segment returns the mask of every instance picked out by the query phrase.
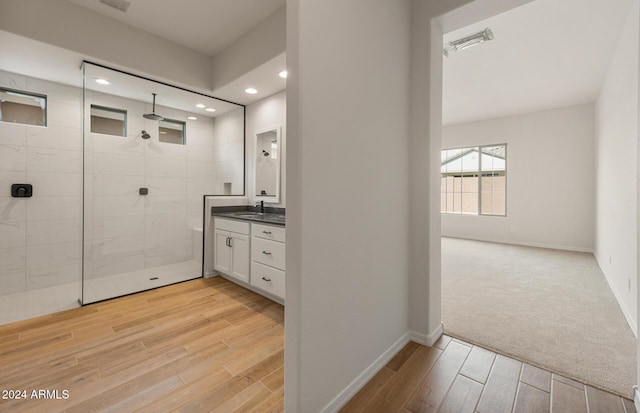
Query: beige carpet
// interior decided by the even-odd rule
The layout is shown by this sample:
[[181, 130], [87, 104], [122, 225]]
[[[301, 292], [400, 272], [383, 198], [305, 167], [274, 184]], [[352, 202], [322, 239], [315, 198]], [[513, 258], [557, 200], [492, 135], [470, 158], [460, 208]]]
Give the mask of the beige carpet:
[[442, 316], [445, 332], [532, 364], [630, 398], [636, 381], [636, 340], [621, 311], [592, 254], [446, 238], [442, 238]]

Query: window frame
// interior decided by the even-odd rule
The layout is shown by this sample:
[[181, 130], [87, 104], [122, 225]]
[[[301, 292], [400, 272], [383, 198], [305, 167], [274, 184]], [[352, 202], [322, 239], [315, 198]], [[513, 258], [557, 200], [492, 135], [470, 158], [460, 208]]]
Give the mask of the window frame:
[[8, 88], [0, 85], [0, 92], [13, 93], [23, 95], [28, 97], [39, 98], [44, 100], [44, 110], [43, 108], [44, 116], [44, 120], [42, 125], [26, 123], [19, 122], [15, 122], [7, 121], [3, 119], [0, 122], [30, 126], [41, 127], [48, 127], [48, 100], [47, 95], [42, 94], [34, 92], [15, 89]]
[[101, 110], [109, 112], [122, 114], [124, 115], [123, 126], [123, 135], [116, 135], [105, 133], [97, 132], [93, 132], [92, 127], [92, 122], [89, 126], [89, 131], [96, 134], [108, 136], [112, 136], [124, 138], [128, 137], [128, 114], [126, 109], [121, 109], [115, 108], [94, 104], [90, 104], [89, 113], [89, 118], [91, 123], [93, 116], [91, 112], [94, 108], [98, 110]]
[[181, 125], [182, 127], [182, 141], [181, 145], [186, 145], [187, 133], [187, 122], [185, 121], [174, 119], [166, 118], [162, 119], [164, 120], [158, 121], [158, 142], [160, 143], [175, 144], [177, 143], [169, 142], [164, 142], [160, 141], [160, 123], [162, 122], [166, 122], [174, 124]]
[[[507, 217], [508, 205], [508, 188], [507, 181], [508, 161], [507, 157], [508, 147], [507, 143], [497, 143], [495, 144], [489, 144], [469, 146], [446, 148], [442, 148], [440, 152], [452, 150], [478, 149], [479, 158], [478, 163], [478, 170], [473, 173], [477, 174], [478, 180], [478, 212], [476, 213], [449, 212], [440, 210], [441, 215], [458, 215], [475, 216], [498, 217], [503, 218]], [[505, 150], [504, 163], [505, 161], [504, 174], [505, 181], [504, 198], [504, 214], [490, 214], [482, 213], [482, 179], [483, 175], [482, 164], [482, 153], [483, 148], [499, 147], [500, 146], [504, 146]], [[442, 179], [442, 171], [440, 175]]]

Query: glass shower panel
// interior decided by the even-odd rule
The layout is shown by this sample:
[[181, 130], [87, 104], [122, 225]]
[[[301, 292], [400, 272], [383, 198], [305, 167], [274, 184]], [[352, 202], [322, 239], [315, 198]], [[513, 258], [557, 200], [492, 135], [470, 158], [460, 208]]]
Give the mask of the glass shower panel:
[[72, 86], [0, 70], [0, 325], [79, 306], [81, 280], [82, 228], [82, 91], [78, 73], [78, 85]]
[[[83, 304], [90, 303], [191, 279], [202, 276], [203, 196], [208, 195], [242, 195], [244, 191], [244, 107], [86, 62], [84, 66], [84, 205]], [[168, 129], [167, 124], [181, 126]]]

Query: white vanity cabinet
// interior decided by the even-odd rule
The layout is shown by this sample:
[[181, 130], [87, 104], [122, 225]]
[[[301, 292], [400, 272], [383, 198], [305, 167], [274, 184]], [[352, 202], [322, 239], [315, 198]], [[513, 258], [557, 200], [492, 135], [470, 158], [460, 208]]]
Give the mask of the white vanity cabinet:
[[280, 298], [285, 299], [285, 227], [253, 223], [251, 223], [251, 284], [256, 287]]
[[214, 223], [215, 228], [214, 265], [215, 270], [244, 282], [249, 283], [250, 273], [250, 224], [246, 222], [219, 218], [215, 218]]

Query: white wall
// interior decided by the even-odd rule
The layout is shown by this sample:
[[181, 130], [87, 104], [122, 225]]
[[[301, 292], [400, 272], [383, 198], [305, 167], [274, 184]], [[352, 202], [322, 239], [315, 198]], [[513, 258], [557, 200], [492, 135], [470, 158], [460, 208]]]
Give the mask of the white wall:
[[481, 121], [445, 126], [442, 135], [442, 149], [507, 143], [507, 217], [446, 214], [442, 214], [442, 234], [446, 236], [582, 251], [593, 251], [594, 243], [595, 190], [594, 185], [594, 108], [592, 104], [587, 104]]
[[304, 413], [335, 409], [339, 400], [327, 405], [373, 363], [408, 332], [408, 146], [410, 2], [378, 0], [328, 1], [294, 0], [287, 3], [288, 59], [287, 117], [288, 143], [287, 283], [285, 381], [287, 411]]
[[265, 19], [213, 58], [213, 89], [218, 90], [231, 82], [243, 74], [247, 73], [283, 53], [286, 49], [286, 8], [283, 6]]
[[639, 45], [638, 2], [636, 1], [622, 34], [596, 104], [596, 173], [597, 190], [596, 235], [595, 255], [632, 328], [637, 332], [637, 213], [638, 107], [638, 73]]
[[212, 91], [212, 58], [123, 23], [63, 0], [3, 0], [0, 4], [0, 29], [80, 53], [100, 63], [105, 63], [159, 79], [205, 92]]
[[247, 193], [252, 202], [255, 202], [255, 194], [253, 193], [255, 182], [255, 136], [257, 131], [263, 131], [275, 127], [281, 127], [280, 174], [280, 199], [279, 203], [270, 204], [270, 206], [279, 207], [286, 207], [286, 159], [287, 148], [286, 101], [286, 92], [284, 91], [265, 98], [251, 104], [246, 107], [246, 121], [247, 125], [246, 134], [247, 143], [246, 148], [247, 180]]

